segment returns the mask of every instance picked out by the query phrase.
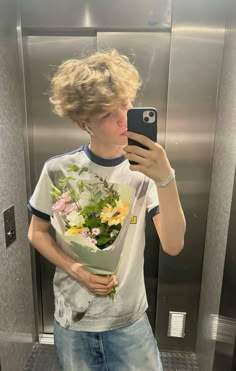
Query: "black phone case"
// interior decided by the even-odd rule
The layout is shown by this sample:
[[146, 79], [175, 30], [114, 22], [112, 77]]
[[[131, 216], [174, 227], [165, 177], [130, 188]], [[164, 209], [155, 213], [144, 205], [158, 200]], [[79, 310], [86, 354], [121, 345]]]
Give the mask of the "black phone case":
[[[127, 113], [127, 125], [128, 131], [134, 132], [143, 135], [147, 137], [153, 141], [156, 142], [157, 138], [157, 111], [155, 108], [151, 107], [134, 107], [136, 108], [131, 108]], [[147, 123], [143, 121], [143, 112], [149, 110], [155, 111], [155, 121], [152, 123]], [[135, 145], [145, 149], [147, 149], [147, 147], [146, 147], [140, 143], [129, 138], [128, 139], [128, 145]], [[131, 165], [132, 164], [137, 164], [137, 163], [133, 161], [129, 161]]]

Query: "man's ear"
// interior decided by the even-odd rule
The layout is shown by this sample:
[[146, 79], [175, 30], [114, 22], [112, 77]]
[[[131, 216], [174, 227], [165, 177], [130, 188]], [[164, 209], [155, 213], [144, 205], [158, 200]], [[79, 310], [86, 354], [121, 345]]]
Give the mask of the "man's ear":
[[89, 129], [85, 122], [78, 120], [80, 121], [76, 121], [76, 124], [83, 130], [84, 130], [89, 134], [93, 136], [94, 134], [90, 128]]
[[83, 121], [79, 120], [74, 122], [83, 130], [86, 130], [86, 126], [85, 128], [86, 125]]

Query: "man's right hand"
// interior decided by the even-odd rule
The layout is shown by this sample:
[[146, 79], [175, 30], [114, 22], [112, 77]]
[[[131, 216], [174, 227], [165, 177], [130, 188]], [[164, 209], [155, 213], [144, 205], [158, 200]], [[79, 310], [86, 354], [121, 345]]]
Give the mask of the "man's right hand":
[[117, 284], [116, 277], [113, 275], [109, 276], [105, 276], [95, 275], [91, 273], [81, 264], [76, 262], [77, 263], [72, 264], [71, 269], [71, 274], [73, 277], [75, 279], [86, 286], [91, 292], [97, 295], [106, 295], [110, 293], [116, 285]]
[[76, 261], [71, 257], [64, 252], [56, 243], [53, 239], [48, 232], [50, 223], [33, 215], [31, 221], [28, 234], [28, 238], [32, 245], [46, 258], [51, 262], [66, 272], [72, 277], [86, 286], [89, 290], [95, 294], [100, 295], [106, 295], [110, 293], [115, 285], [117, 284], [115, 275], [107, 276], [92, 275], [84, 266]]

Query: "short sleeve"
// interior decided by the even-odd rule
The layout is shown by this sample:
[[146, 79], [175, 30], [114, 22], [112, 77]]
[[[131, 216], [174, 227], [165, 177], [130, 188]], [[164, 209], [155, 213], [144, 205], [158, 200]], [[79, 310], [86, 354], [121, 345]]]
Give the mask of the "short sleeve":
[[51, 186], [52, 182], [48, 174], [46, 163], [45, 163], [40, 176], [38, 182], [32, 195], [27, 206], [28, 206], [28, 208], [32, 214], [45, 220], [50, 221], [50, 217], [51, 217], [53, 213], [52, 210], [52, 198], [50, 193], [51, 189]]
[[153, 217], [157, 214], [160, 213], [159, 202], [157, 188], [154, 181], [151, 179], [150, 178], [149, 185], [147, 195], [147, 210], [149, 214]]

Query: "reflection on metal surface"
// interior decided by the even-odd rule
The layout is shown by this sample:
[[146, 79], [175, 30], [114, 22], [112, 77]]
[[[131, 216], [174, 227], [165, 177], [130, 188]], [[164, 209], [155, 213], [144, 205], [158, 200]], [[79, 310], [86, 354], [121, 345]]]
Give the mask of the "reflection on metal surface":
[[213, 27], [215, 26], [209, 27], [204, 27], [199, 25], [198, 27], [190, 26], [183, 26], [185, 27], [180, 26], [176, 26], [171, 29], [179, 33], [183, 33], [185, 34], [186, 32], [193, 33], [197, 33], [201, 32], [205, 34], [211, 34], [215, 35], [216, 33], [220, 33], [224, 34], [225, 32], [225, 28], [223, 27]]
[[[158, 142], [164, 146], [176, 172], [178, 186], [187, 221], [187, 231], [184, 251], [178, 256], [173, 258], [161, 252], [159, 269], [158, 310], [156, 332], [161, 346], [166, 349], [184, 348], [192, 351], [195, 347], [196, 330], [202, 269], [202, 262], [205, 240], [214, 138], [218, 81], [221, 62], [224, 35], [219, 2], [213, 7], [203, 0], [189, 4], [188, 0], [174, 1], [174, 13], [172, 18], [170, 0], [149, 0], [144, 2], [130, 1], [127, 8], [127, 1], [111, 2], [104, 0], [97, 1], [75, 0], [67, 2], [60, 0], [52, 0], [49, 9], [47, 0], [43, 0], [35, 7], [36, 0], [23, 0], [23, 27], [27, 30], [38, 32], [53, 29], [56, 35], [68, 32], [93, 32], [93, 37], [28, 37], [28, 46], [31, 88], [28, 104], [31, 104], [33, 137], [34, 146], [30, 156], [35, 175], [32, 181], [33, 188], [46, 159], [55, 154], [65, 152], [78, 147], [89, 139], [86, 133], [81, 131], [69, 120], [56, 117], [50, 110], [47, 93], [52, 70], [64, 60], [100, 48], [114, 47], [126, 54], [135, 56], [135, 62], [144, 80], [144, 86], [142, 92], [137, 99], [137, 105], [151, 105], [158, 108], [159, 119], [158, 126]], [[53, 309], [52, 277], [54, 271], [51, 265], [41, 258], [42, 284], [42, 298], [44, 309], [44, 331], [53, 331], [52, 319]], [[188, 312], [188, 326], [184, 340], [167, 338], [168, 316], [170, 308], [179, 311], [183, 310]], [[98, 32], [118, 29], [135, 30], [139, 32]], [[172, 35], [168, 32], [152, 32], [158, 29], [169, 31], [170, 24], [173, 17]], [[147, 263], [152, 267], [157, 262], [151, 261]], [[167, 108], [167, 88], [168, 90], [168, 111]], [[168, 117], [166, 126], [166, 110]], [[55, 131], [58, 137], [55, 141]], [[85, 27], [94, 27], [89, 30]], [[140, 32], [144, 29], [149, 32]]]
[[167, 336], [172, 337], [178, 337], [183, 338], [185, 335], [185, 329], [186, 317], [187, 313], [185, 312], [177, 312], [171, 311], [169, 312], [169, 316], [168, 331]]
[[4, 342], [9, 343], [15, 343], [18, 345], [22, 343], [27, 343], [32, 344], [33, 339], [32, 338], [32, 333], [27, 333], [19, 332], [15, 333], [8, 330], [9, 331], [0, 331], [0, 338], [5, 340], [4, 341]]
[[84, 18], [84, 22], [83, 20], [84, 27], [90, 27], [91, 25], [92, 24], [93, 24], [91, 17], [91, 15], [89, 7], [89, 3], [87, 2], [85, 5]]
[[[75, 37], [44, 37], [32, 36], [28, 37], [28, 43], [31, 89], [29, 102], [31, 103], [33, 138], [32, 139], [34, 151], [29, 155], [35, 171], [35, 178], [31, 180], [33, 189], [44, 162], [51, 156], [72, 150], [89, 141], [89, 136], [71, 121], [57, 117], [51, 111], [48, 99], [49, 83], [50, 77], [56, 67], [65, 59], [82, 56], [97, 49], [113, 48], [135, 59], [135, 63], [144, 81], [144, 86], [135, 104], [142, 106], [153, 106], [158, 108], [158, 142], [164, 145], [166, 117], [166, 113], [170, 40], [170, 33], [134, 33], [130, 32], [114, 33], [98, 33], [97, 38], [93, 36]], [[54, 305], [52, 287], [52, 281], [54, 270], [53, 266], [42, 257], [40, 257], [43, 316], [44, 323], [43, 332], [53, 332], [53, 309]], [[158, 241], [155, 231], [155, 238], [149, 238], [149, 249], [146, 249], [146, 262], [148, 279], [146, 281], [148, 294], [152, 296], [149, 300], [150, 307], [148, 314], [153, 317], [151, 321], [155, 332], [157, 277], [157, 258], [151, 259], [152, 250], [157, 251]], [[150, 285], [151, 279], [155, 279], [155, 286]]]
[[[33, 190], [40, 173], [44, 162], [51, 156], [78, 148], [83, 144], [89, 141], [89, 136], [83, 131], [79, 130], [77, 126], [68, 119], [57, 117], [52, 111], [48, 100], [49, 94], [49, 85], [50, 77], [57, 67], [64, 59], [75, 58], [85, 54], [89, 51], [96, 50], [96, 37], [92, 36], [86, 37], [39, 37], [28, 37], [28, 42], [27, 46], [29, 67], [27, 77], [27, 82], [31, 84], [29, 94], [27, 97], [28, 108], [32, 116], [32, 120], [28, 122], [34, 136], [29, 137], [31, 151], [29, 155], [34, 176], [31, 180]], [[38, 282], [38, 290], [42, 292], [39, 299], [43, 301], [39, 304], [43, 312], [40, 321], [39, 327], [42, 332], [53, 332], [53, 316], [54, 306], [52, 282], [55, 267], [40, 255], [38, 261], [40, 272], [41, 282]]]
[[28, 29], [39, 28], [58, 29], [62, 28], [66, 29], [91, 27], [92, 28], [101, 28], [112, 29], [116, 28], [131, 29], [136, 28], [140, 30], [143, 28], [150, 29], [171, 27], [171, 16], [172, 0], [148, 0], [144, 1], [130, 0], [128, 2], [125, 0], [114, 1], [106, 0], [89, 0], [82, 0], [51, 0], [49, 8], [47, 0], [42, 0], [39, 2], [36, 0], [22, 0], [22, 26]]
[[211, 315], [211, 339], [214, 340], [224, 343], [231, 344], [233, 345], [235, 343], [236, 327], [236, 319], [229, 318], [221, 316], [215, 315]]
[[[156, 331], [163, 340], [162, 345], [164, 349], [182, 349], [190, 351], [195, 349], [200, 290], [201, 286], [202, 268], [207, 220], [215, 133], [217, 92], [223, 49], [224, 33], [218, 31], [224, 28], [224, 15], [222, 11], [223, 5], [220, 1], [208, 2], [202, 0], [195, 2], [190, 2], [186, 0], [173, 0], [173, 6], [168, 95], [166, 131], [166, 150], [172, 166], [176, 172], [176, 178], [181, 201], [186, 218], [187, 228], [185, 238], [185, 247], [179, 256], [173, 258], [165, 254], [160, 255], [158, 296], [157, 303], [158, 308], [157, 327]], [[184, 341], [176, 338], [166, 337], [168, 325], [168, 310], [188, 312], [188, 318]]]

